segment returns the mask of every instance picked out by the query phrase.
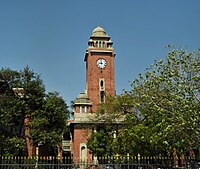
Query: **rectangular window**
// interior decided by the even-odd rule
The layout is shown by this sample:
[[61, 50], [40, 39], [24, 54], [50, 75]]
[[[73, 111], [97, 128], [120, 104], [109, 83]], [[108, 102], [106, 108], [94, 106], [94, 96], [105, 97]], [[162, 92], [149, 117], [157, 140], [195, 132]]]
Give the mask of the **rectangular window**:
[[86, 106], [81, 106], [80, 109], [81, 114], [82, 113], [86, 113]]
[[105, 102], [105, 93], [106, 92], [102, 91], [100, 93], [100, 102], [103, 103]]

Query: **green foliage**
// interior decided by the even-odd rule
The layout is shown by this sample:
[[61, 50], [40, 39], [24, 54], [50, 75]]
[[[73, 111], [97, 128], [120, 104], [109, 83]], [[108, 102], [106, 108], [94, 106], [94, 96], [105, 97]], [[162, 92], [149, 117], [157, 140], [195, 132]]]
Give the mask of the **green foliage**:
[[[3, 95], [0, 96], [0, 147], [0, 154], [2, 150], [4, 154], [5, 153], [11, 153], [15, 154], [18, 153], [17, 146], [19, 142], [24, 143], [20, 140], [25, 140], [24, 133], [25, 125], [23, 120], [27, 117], [29, 121], [28, 126], [30, 130], [30, 137], [35, 145], [39, 143], [47, 144], [53, 146], [60, 143], [61, 138], [62, 134], [65, 130], [66, 125], [65, 121], [68, 116], [67, 106], [62, 97], [59, 96], [56, 92], [45, 94], [45, 88], [42, 80], [38, 74], [33, 71], [27, 66], [22, 71], [17, 71], [11, 70], [7, 68], [0, 70], [0, 72], [4, 77], [9, 85], [10, 89], [15, 88], [19, 88], [23, 89], [22, 93], [18, 93], [11, 97], [7, 97]], [[20, 144], [19, 149], [22, 149], [25, 144]]]
[[33, 113], [34, 119], [31, 120], [30, 125], [30, 132], [31, 136], [33, 139], [35, 144], [41, 143], [45, 144], [55, 145], [61, 142], [62, 138], [62, 135], [66, 127], [66, 120], [68, 117], [68, 113], [67, 106], [64, 101], [62, 97], [60, 97], [58, 93], [54, 92], [55, 93], [49, 93], [45, 98], [44, 102], [43, 109], [39, 111], [36, 111]]
[[[116, 149], [112, 150], [119, 154], [128, 154], [136, 155], [139, 153], [142, 155], [164, 155], [171, 154], [173, 147], [179, 152], [184, 151], [186, 154], [191, 146], [194, 149], [199, 149], [200, 141], [200, 131], [200, 52], [194, 52], [188, 53], [183, 50], [176, 50], [172, 49], [167, 55], [164, 60], [156, 60], [143, 74], [139, 74], [137, 78], [131, 83], [132, 91], [126, 91], [121, 95], [111, 99], [106, 99], [106, 103], [101, 105], [97, 114], [103, 123], [109, 121], [112, 125], [118, 122], [124, 125], [118, 131], [117, 138], [113, 141], [108, 143], [112, 144]], [[100, 145], [101, 141], [100, 139], [99, 142], [95, 145]], [[120, 122], [120, 118], [124, 121]], [[104, 111], [99, 111], [103, 108]]]
[[100, 128], [97, 132], [93, 132], [89, 140], [88, 141], [87, 146], [91, 151], [92, 149], [93, 154], [99, 156], [105, 156], [109, 155], [109, 156], [113, 154], [114, 153], [113, 149], [112, 144], [114, 141], [113, 135], [113, 131], [112, 131], [104, 128]]
[[9, 137], [4, 140], [6, 145], [4, 150], [4, 154], [7, 155], [13, 155], [13, 154], [15, 155], [19, 153], [21, 149], [22, 150], [26, 145], [25, 141], [24, 139], [17, 136], [15, 136], [11, 137], [9, 139]]
[[146, 131], [149, 131], [142, 137], [147, 138], [145, 142], [160, 153], [171, 152], [173, 147], [179, 150], [183, 149], [186, 151], [191, 147], [195, 148], [199, 146], [199, 136], [200, 112], [199, 114], [200, 79], [199, 75], [200, 69], [200, 53], [196, 52], [190, 53], [186, 53], [182, 50], [178, 51], [173, 49], [167, 56], [165, 61], [161, 60], [154, 63], [146, 71], [144, 76], [141, 75], [131, 83], [132, 90], [128, 93], [136, 98], [135, 103], [136, 103], [135, 108], [144, 116], [143, 125], [147, 127]]
[[8, 68], [2, 68], [0, 71], [3, 75], [3, 76], [5, 79], [7, 83], [8, 81], [10, 88], [16, 87], [20, 87], [20, 72], [13, 70], [12, 70]]

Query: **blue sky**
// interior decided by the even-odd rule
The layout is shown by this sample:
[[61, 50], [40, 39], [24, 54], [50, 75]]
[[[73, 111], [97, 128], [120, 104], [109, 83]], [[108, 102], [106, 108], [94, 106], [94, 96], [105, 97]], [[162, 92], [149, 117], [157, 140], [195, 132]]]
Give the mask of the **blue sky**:
[[156, 59], [161, 59], [166, 55], [168, 50], [165, 48], [168, 44], [172, 44], [178, 48], [182, 47], [188, 50], [196, 50], [200, 48], [200, 0], [194, 0], [126, 0], [122, 1], [110, 0], [103, 0], [99, 1], [91, 0], [26, 0], [0, 0], [0, 59], [1, 67], [8, 67], [15, 70], [21, 70], [27, 65], [37, 73], [40, 74], [46, 87], [47, 92], [52, 91], [58, 91], [68, 104], [81, 92], [85, 90], [85, 67], [84, 56], [88, 41], [93, 29], [100, 24], [103, 27], [113, 42], [116, 55], [115, 60], [115, 83], [117, 94], [122, 93], [122, 89], [130, 89], [130, 83], [138, 74], [143, 72]]

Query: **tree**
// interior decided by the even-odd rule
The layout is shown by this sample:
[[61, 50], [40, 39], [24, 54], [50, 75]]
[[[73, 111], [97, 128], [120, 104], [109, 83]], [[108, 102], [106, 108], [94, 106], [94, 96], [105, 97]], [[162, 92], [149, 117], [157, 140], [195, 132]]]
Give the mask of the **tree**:
[[132, 82], [132, 90], [128, 93], [134, 96], [137, 110], [145, 117], [141, 122], [146, 127], [147, 134], [141, 137], [145, 139], [146, 144], [149, 145], [155, 150], [160, 150], [159, 153], [170, 153], [174, 147], [180, 151], [184, 149], [186, 153], [190, 146], [194, 148], [199, 147], [199, 137], [200, 129], [199, 131], [200, 117], [199, 109], [200, 83], [200, 53], [198, 52], [187, 53], [182, 50], [173, 50], [168, 53], [165, 61], [161, 60], [154, 63], [146, 71], [144, 76], [141, 75]]
[[[180, 152], [184, 152], [187, 153], [190, 148], [197, 149], [200, 147], [200, 140], [199, 136], [200, 132], [200, 103], [200, 52], [187, 52], [183, 50], [178, 50], [172, 49], [167, 55], [164, 60], [156, 60], [143, 74], [139, 74], [137, 78], [131, 83], [132, 91], [126, 91], [121, 95], [111, 100], [107, 99], [107, 103], [104, 104], [104, 112], [110, 113], [110, 115], [105, 117], [110, 117], [113, 123], [118, 118], [124, 116], [124, 127], [120, 130], [115, 142], [118, 153], [124, 154], [123, 152], [135, 155], [139, 153], [143, 155], [148, 155], [171, 154], [174, 148]], [[98, 117], [104, 117], [102, 115]]]
[[16, 96], [12, 89], [13, 86], [17, 87], [19, 84], [19, 72], [8, 69], [3, 69], [0, 71], [1, 75], [1, 83], [0, 90], [1, 88], [0, 101], [0, 148], [0, 153], [1, 155], [3, 150], [4, 154], [13, 154], [18, 153], [20, 149], [24, 147], [25, 143], [21, 138], [21, 125], [20, 104], [20, 100]]
[[[4, 97], [0, 97], [1, 101], [0, 116], [2, 117], [0, 120], [0, 126], [4, 129], [3, 134], [1, 138], [5, 139], [4, 144], [0, 142], [2, 145], [4, 153], [19, 154], [20, 150], [24, 147], [26, 141], [28, 148], [33, 145], [37, 146], [40, 141], [44, 144], [51, 144], [55, 145], [60, 143], [60, 139], [65, 128], [65, 120], [68, 114], [67, 106], [62, 98], [56, 92], [54, 93], [45, 94], [45, 88], [42, 80], [38, 74], [37, 74], [28, 67], [27, 67], [20, 71], [14, 71], [7, 68], [0, 71], [5, 78], [11, 89], [15, 88], [15, 91], [18, 91], [18, 95], [11, 97], [7, 97], [7, 99]], [[19, 89], [24, 89], [22, 90], [19, 93]], [[17, 145], [10, 143], [15, 142]], [[49, 122], [47, 124], [41, 122]], [[13, 145], [9, 147], [5, 145]], [[16, 141], [19, 140], [24, 140], [22, 141]], [[19, 147], [19, 149], [16, 148]]]
[[30, 120], [30, 125], [29, 123], [30, 129], [30, 135], [33, 140], [34, 144], [34, 145], [43, 144], [49, 145], [50, 147], [54, 147], [59, 144], [61, 143], [63, 134], [66, 129], [66, 121], [68, 117], [68, 113], [67, 106], [64, 101], [62, 97], [61, 98], [57, 92], [51, 92], [46, 95], [42, 109], [34, 112], [32, 120]]
[[106, 102], [99, 105], [96, 113], [93, 117], [92, 115], [90, 120], [95, 124], [94, 129], [95, 127], [95, 132], [92, 133], [87, 143], [87, 147], [91, 150], [94, 155], [99, 156], [109, 156], [113, 155], [118, 152], [117, 151], [116, 136], [118, 129], [123, 125], [123, 121], [124, 115], [120, 112], [122, 112], [123, 108], [119, 106], [125, 100], [121, 99], [115, 99], [117, 98], [111, 96], [107, 96], [106, 98]]
[[114, 150], [112, 146], [114, 141], [113, 135], [113, 131], [112, 130], [108, 130], [108, 128], [100, 128], [95, 132], [93, 132], [87, 143], [87, 147], [91, 150], [92, 150], [92, 153], [97, 156], [108, 156], [113, 155], [114, 151], [112, 150]]

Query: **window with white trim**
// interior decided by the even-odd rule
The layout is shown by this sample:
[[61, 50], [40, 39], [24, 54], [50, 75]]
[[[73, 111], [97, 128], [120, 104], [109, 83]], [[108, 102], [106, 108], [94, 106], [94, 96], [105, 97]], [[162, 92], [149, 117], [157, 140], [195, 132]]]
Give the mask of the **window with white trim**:
[[80, 106], [80, 113], [86, 113], [86, 106]]

